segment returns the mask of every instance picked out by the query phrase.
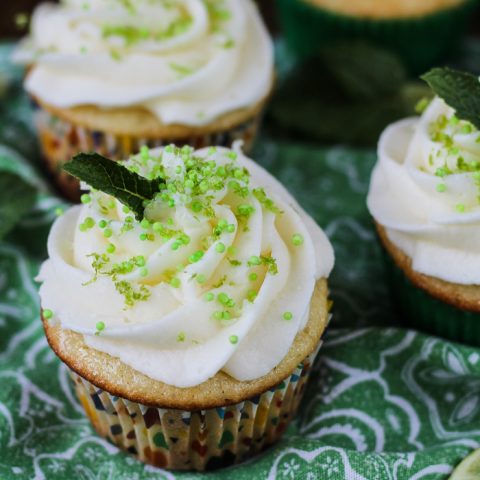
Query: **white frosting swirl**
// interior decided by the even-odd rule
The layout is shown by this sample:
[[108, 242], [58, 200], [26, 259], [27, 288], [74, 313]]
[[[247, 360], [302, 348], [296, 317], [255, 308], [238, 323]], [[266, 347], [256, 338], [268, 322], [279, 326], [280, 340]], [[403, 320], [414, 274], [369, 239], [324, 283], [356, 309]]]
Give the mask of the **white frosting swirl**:
[[412, 268], [421, 273], [454, 283], [480, 285], [480, 172], [480, 132], [469, 123], [457, 119], [453, 110], [437, 97], [419, 119], [413, 118], [398, 122], [387, 128], [380, 140], [378, 152], [378, 162], [373, 172], [368, 199], [369, 210], [377, 222], [386, 228], [387, 235], [392, 242], [412, 259]]
[[204, 125], [226, 113], [255, 105], [267, 95], [271, 87], [273, 67], [273, 47], [256, 7], [250, 0], [116, 0], [68, 0], [58, 5], [46, 3], [38, 7], [32, 18], [31, 34], [16, 54], [17, 61], [34, 65], [26, 81], [27, 90], [48, 104], [62, 108], [84, 105], [94, 105], [106, 108], [142, 106], [151, 111], [165, 124]]
[[[162, 239], [153, 226], [145, 229], [137, 222], [131, 222], [132, 228], [122, 233], [122, 229], [129, 222], [121, 204], [101, 193], [92, 194], [92, 201], [86, 205], [74, 207], [57, 220], [52, 229], [48, 243], [49, 258], [42, 267], [38, 278], [42, 283], [40, 294], [43, 308], [54, 312], [54, 318], [65, 328], [81, 333], [89, 346], [119, 358], [126, 364], [154, 379], [179, 387], [195, 386], [207, 380], [221, 370], [242, 381], [261, 377], [273, 369], [287, 354], [297, 334], [308, 321], [310, 302], [317, 279], [328, 276], [333, 266], [333, 250], [324, 233], [300, 207], [280, 183], [239, 151], [237, 159], [226, 149], [195, 151], [195, 157], [203, 163], [214, 161], [217, 166], [235, 165], [241, 173], [243, 166], [250, 173], [247, 196], [239, 196], [227, 180], [213, 193], [209, 192], [214, 217], [191, 211], [189, 192], [175, 196], [176, 208], [167, 207], [165, 199], [154, 201], [147, 209], [148, 218], [188, 235], [189, 241], [182, 245], [172, 245], [180, 238], [177, 234]], [[150, 296], [128, 308], [112, 277], [101, 274], [93, 283], [92, 253], [104, 253], [110, 241], [115, 247], [109, 265], [142, 256], [141, 267], [117, 278], [126, 281], [134, 290], [147, 289]], [[156, 158], [141, 173], [146, 174], [155, 165], [162, 165], [163, 174], [172, 183], [181, 178], [182, 155], [156, 149], [151, 155]], [[252, 267], [252, 257], [275, 258], [278, 273], [268, 271], [269, 260]], [[252, 191], [261, 185], [276, 207]], [[239, 205], [253, 207], [246, 222], [239, 213]], [[106, 219], [112, 235], [107, 238], [98, 223]], [[96, 226], [82, 232], [79, 228], [87, 222], [87, 218], [94, 219]], [[220, 220], [226, 225], [216, 237], [211, 233]], [[140, 241], [141, 232], [153, 232], [152, 241]], [[97, 336], [98, 322], [103, 322], [106, 328]], [[200, 250], [202, 254], [196, 263], [190, 259]], [[218, 318], [218, 312], [229, 312], [227, 317]], [[208, 294], [216, 299], [208, 302]]]

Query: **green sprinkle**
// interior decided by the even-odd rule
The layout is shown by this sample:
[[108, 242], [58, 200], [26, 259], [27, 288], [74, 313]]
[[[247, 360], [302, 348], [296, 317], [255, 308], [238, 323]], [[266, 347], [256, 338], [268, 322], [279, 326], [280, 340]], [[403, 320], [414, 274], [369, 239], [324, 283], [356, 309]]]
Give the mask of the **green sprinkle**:
[[95, 222], [93, 218], [91, 217], [86, 217], [84, 221], [84, 224], [87, 229], [90, 229], [94, 227], [95, 226]]
[[177, 336], [177, 342], [184, 342], [186, 338], [186, 336], [184, 332], [180, 332]]
[[170, 282], [170, 285], [175, 288], [179, 288], [181, 284], [181, 283], [180, 279], [176, 278], [172, 278]]
[[251, 281], [255, 281], [259, 278], [258, 277], [257, 273], [253, 273], [255, 272], [249, 274], [249, 280]]
[[43, 318], [46, 320], [50, 320], [53, 316], [53, 311], [48, 309], [44, 310], [43, 311]]
[[202, 251], [197, 251], [189, 257], [190, 264], [191, 263], [195, 263], [199, 261], [203, 258], [204, 254], [204, 252]]
[[229, 224], [226, 228], [226, 229], [228, 233], [232, 233], [235, 232], [235, 225], [233, 224]]
[[175, 251], [179, 249], [181, 244], [179, 243], [181, 242], [176, 241], [172, 243], [171, 248], [171, 249]]
[[81, 194], [81, 201], [83, 204], [87, 204], [91, 202], [91, 196], [87, 194], [83, 194], [82, 196]]
[[79, 229], [81, 232], [85, 232], [87, 229], [86, 225], [82, 223], [82, 224], [79, 225]]
[[146, 264], [146, 260], [144, 256], [139, 256], [135, 258], [135, 264], [139, 267], [144, 267]]
[[203, 208], [201, 202], [197, 201], [194, 201], [191, 206], [192, 210], [196, 213], [199, 213], [202, 209]]
[[140, 154], [142, 158], [142, 159], [147, 160], [150, 158], [150, 151], [148, 147], [149, 146], [143, 145], [140, 150]]
[[213, 318], [217, 320], [219, 320], [223, 319], [223, 312], [219, 311], [217, 311], [213, 313]]
[[140, 270], [140, 274], [143, 278], [144, 277], [148, 276], [149, 272], [148, 268], [144, 267]]
[[294, 315], [290, 312], [288, 311], [283, 314], [283, 319], [288, 321], [291, 320], [292, 320], [293, 316]]
[[229, 301], [229, 298], [227, 294], [222, 292], [223, 293], [218, 294], [217, 299], [217, 301], [224, 305], [227, 305]]
[[143, 233], [139, 235], [139, 239], [142, 241], [146, 241], [148, 239], [148, 235], [145, 233]]
[[257, 256], [251, 256], [249, 260], [248, 261], [248, 266], [257, 266], [261, 264], [261, 261], [259, 257]]
[[29, 18], [27, 13], [23, 12], [20, 12], [15, 15], [15, 23], [17, 28], [20, 29], [25, 29], [27, 26], [29, 22]]
[[140, 226], [144, 229], [149, 229], [151, 227], [151, 223], [146, 219], [145, 218], [141, 221]]
[[103, 229], [104, 228], [107, 226], [107, 221], [103, 220], [100, 220], [98, 223], [99, 228]]
[[457, 204], [455, 208], [456, 208], [457, 212], [462, 213], [466, 212], [465, 211], [465, 205], [463, 204]]
[[54, 212], [57, 217], [61, 216], [62, 214], [63, 216], [64, 210], [64, 209], [60, 207], [56, 208]]
[[107, 202], [107, 207], [110, 209], [114, 209], [116, 206], [115, 200], [111, 199]]
[[252, 290], [250, 290], [247, 294], [247, 298], [252, 304], [258, 295], [256, 291]]
[[238, 336], [234, 335], [231, 335], [229, 338], [230, 343], [234, 345], [238, 343], [239, 339]]
[[106, 249], [107, 253], [113, 254], [116, 250], [116, 248], [114, 244], [110, 243], [108, 244]]
[[224, 243], [218, 242], [215, 248], [216, 252], [220, 253], [224, 253], [226, 249], [226, 247]]
[[441, 183], [436, 186], [436, 190], [441, 193], [442, 193], [446, 191], [446, 185], [442, 183]]
[[244, 217], [249, 217], [255, 212], [255, 208], [253, 206], [246, 204], [242, 204], [237, 207], [237, 209], [238, 215]]
[[126, 214], [130, 213], [130, 211], [129, 207], [125, 206], [123, 206], [122, 211]]
[[292, 241], [293, 245], [298, 246], [302, 245], [304, 243], [304, 239], [302, 235], [300, 234], [294, 234], [292, 238]]
[[104, 237], [106, 238], [110, 238], [113, 234], [112, 230], [110, 228], [106, 228], [103, 233]]
[[426, 109], [429, 105], [431, 101], [431, 99], [425, 97], [418, 101], [418, 102], [415, 107], [415, 111], [419, 114], [422, 114]]
[[186, 245], [188, 245], [190, 243], [191, 239], [187, 234], [181, 234], [178, 240], [181, 244]]
[[105, 323], [101, 321], [96, 323], [96, 331], [97, 329], [96, 335], [99, 335], [105, 328]]
[[215, 296], [213, 293], [210, 292], [206, 294], [205, 295], [204, 297], [205, 301], [210, 302], [214, 300]]
[[206, 276], [203, 274], [199, 274], [198, 276], [197, 274], [196, 281], [200, 284], [202, 284], [206, 282]]
[[227, 228], [228, 224], [227, 220], [223, 219], [220, 219], [218, 222], [217, 226], [222, 230], [225, 230], [223, 229]]

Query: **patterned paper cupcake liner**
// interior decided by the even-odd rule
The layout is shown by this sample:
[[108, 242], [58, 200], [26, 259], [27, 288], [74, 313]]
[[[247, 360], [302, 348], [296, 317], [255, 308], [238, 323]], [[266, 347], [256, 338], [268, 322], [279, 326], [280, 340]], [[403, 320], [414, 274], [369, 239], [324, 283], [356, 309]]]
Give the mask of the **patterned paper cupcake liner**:
[[415, 286], [395, 263], [388, 253], [384, 251], [385, 262], [393, 299], [401, 315], [402, 321], [409, 326], [453, 341], [457, 341], [476, 346], [480, 346], [480, 314], [473, 312], [462, 310], [433, 297], [422, 289]]
[[74, 178], [62, 171], [63, 165], [79, 152], [95, 152], [113, 159], [121, 160], [139, 152], [142, 146], [153, 148], [171, 144], [182, 145], [188, 144], [197, 149], [209, 146], [221, 146], [230, 147], [237, 140], [244, 140], [244, 151], [248, 152], [251, 148], [260, 124], [262, 114], [261, 112], [229, 130], [194, 136], [188, 139], [168, 138], [143, 138], [126, 135], [116, 135], [103, 131], [98, 131], [75, 125], [36, 105], [35, 122], [39, 135], [42, 154], [47, 168], [60, 192], [71, 200], [78, 201], [80, 194], [79, 183]]
[[418, 74], [433, 66], [454, 48], [465, 29], [471, 13], [479, 0], [466, 0], [457, 6], [416, 18], [398, 19], [367, 19], [335, 13], [314, 5], [305, 0], [278, 0], [281, 22], [288, 45], [301, 59], [316, 54], [321, 46], [336, 40], [362, 39], [384, 47], [398, 54], [404, 61], [411, 73]]
[[187, 411], [148, 407], [110, 394], [98, 388], [71, 370], [71, 374], [78, 397], [97, 432], [117, 446], [145, 462], [161, 468], [176, 470], [210, 470], [238, 463], [260, 452], [280, 438], [294, 415], [303, 396], [313, 362], [321, 346], [321, 341], [318, 348], [304, 360], [290, 376], [266, 392], [234, 405], [198, 411]]

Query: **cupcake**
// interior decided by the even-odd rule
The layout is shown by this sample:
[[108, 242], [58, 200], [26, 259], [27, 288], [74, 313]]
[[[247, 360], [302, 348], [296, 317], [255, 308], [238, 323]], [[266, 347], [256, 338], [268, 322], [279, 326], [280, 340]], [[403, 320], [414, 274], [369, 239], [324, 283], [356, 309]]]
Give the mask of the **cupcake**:
[[[97, 155], [83, 155], [65, 167], [84, 181], [93, 178], [96, 189], [82, 196], [83, 204], [71, 208], [53, 225], [48, 242], [49, 259], [43, 264], [39, 276], [43, 323], [50, 346], [70, 370], [79, 399], [97, 431], [143, 461], [166, 469], [205, 470], [243, 461], [279, 439], [297, 409], [329, 318], [327, 278], [333, 266], [333, 251], [324, 233], [276, 180], [242, 153], [239, 147], [201, 149], [169, 147], [150, 150], [146, 148], [125, 162], [112, 162]], [[105, 176], [94, 171], [96, 165], [104, 168]]]
[[264, 106], [273, 84], [273, 45], [252, 0], [175, 0], [171, 1], [65, 0], [58, 5], [49, 3], [40, 5], [32, 16], [30, 36], [22, 42], [15, 55], [15, 60], [28, 66], [25, 88], [38, 107], [36, 119], [44, 157], [50, 170], [57, 178], [60, 188], [71, 198], [78, 198], [78, 184], [60, 171], [63, 163], [80, 151], [95, 151], [115, 159], [127, 158], [145, 145], [153, 147], [174, 143], [189, 144], [198, 148], [213, 144], [230, 146], [234, 140], [242, 139], [247, 149], [252, 144]]
[[302, 58], [308, 57], [317, 53], [320, 47], [335, 40], [356, 39], [366, 40], [384, 47], [399, 55], [413, 73], [421, 72], [434, 65], [453, 49], [464, 31], [472, 9], [476, 6], [478, 0], [354, 0], [278, 0], [280, 9], [280, 17], [286, 39], [292, 50]]
[[[375, 221], [380, 241], [384, 248], [388, 275], [394, 298], [405, 322], [431, 333], [474, 345], [480, 345], [480, 143], [480, 131], [440, 98], [436, 97], [420, 117], [403, 120], [388, 127], [379, 141], [378, 160], [373, 172], [368, 197], [368, 207]], [[461, 97], [461, 85], [450, 84], [457, 95]]]

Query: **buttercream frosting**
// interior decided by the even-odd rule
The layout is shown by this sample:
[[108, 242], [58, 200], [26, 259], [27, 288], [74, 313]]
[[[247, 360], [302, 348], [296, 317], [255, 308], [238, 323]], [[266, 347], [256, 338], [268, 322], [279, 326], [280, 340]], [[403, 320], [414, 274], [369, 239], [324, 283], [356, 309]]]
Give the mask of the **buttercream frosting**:
[[254, 106], [266, 96], [271, 88], [273, 67], [273, 46], [256, 7], [251, 0], [102, 0], [65, 0], [59, 4], [46, 3], [39, 6], [32, 17], [30, 36], [22, 43], [15, 56], [18, 61], [33, 66], [26, 80], [26, 90], [46, 103], [61, 108], [90, 105], [106, 108], [141, 106], [155, 114], [163, 124], [204, 125], [231, 111]]
[[378, 151], [378, 161], [373, 172], [367, 201], [370, 212], [378, 223], [385, 227], [388, 238], [412, 260], [412, 266], [415, 271], [457, 284], [480, 284], [480, 132], [469, 122], [458, 120], [453, 109], [440, 99], [436, 97], [420, 118], [412, 118], [400, 121], [388, 127], [380, 139]]
[[244, 156], [237, 144], [233, 150], [217, 148], [194, 151], [188, 147], [145, 150], [127, 163], [128, 167], [144, 176], [161, 175], [168, 182], [156, 199], [147, 206], [143, 222], [135, 221], [132, 213], [112, 197], [99, 192], [83, 197], [85, 204], [71, 208], [55, 222], [48, 240], [49, 259], [43, 264], [38, 278], [42, 305], [61, 326], [82, 334], [87, 345], [121, 359], [126, 364], [154, 379], [179, 387], [196, 386], [222, 371], [241, 381], [259, 378], [274, 368], [287, 354], [297, 334], [308, 322], [310, 302], [317, 279], [328, 277], [334, 262], [332, 247], [323, 232], [301, 208], [284, 187], [262, 168]]

